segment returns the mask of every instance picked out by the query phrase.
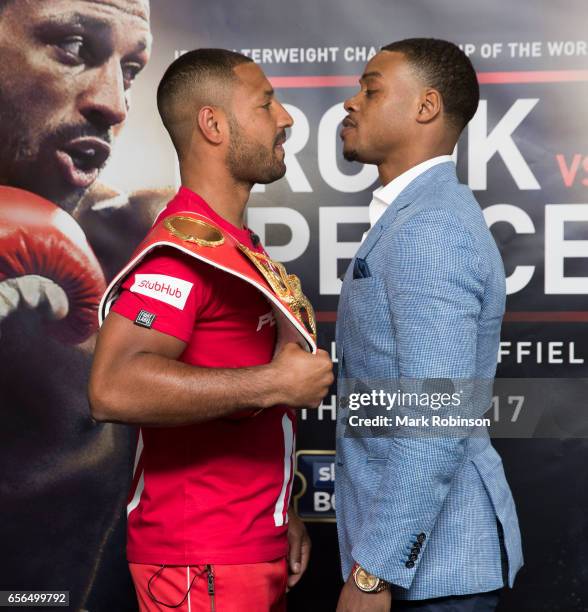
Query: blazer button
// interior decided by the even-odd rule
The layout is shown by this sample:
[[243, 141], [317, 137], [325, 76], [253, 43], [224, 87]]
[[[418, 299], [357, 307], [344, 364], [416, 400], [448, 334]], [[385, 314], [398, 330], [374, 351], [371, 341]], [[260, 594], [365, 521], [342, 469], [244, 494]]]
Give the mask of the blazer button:
[[415, 564], [413, 563], [415, 562], [410, 560], [405, 563], [405, 567], [409, 569], [413, 568]]
[[421, 549], [420, 546], [415, 546], [411, 549], [411, 553], [414, 554], [419, 554]]
[[414, 553], [410, 555], [409, 558], [410, 561], [414, 561], [418, 558], [418, 554]]
[[425, 541], [426, 537], [426, 534], [424, 533], [420, 533], [417, 537], [417, 542], [421, 544]]

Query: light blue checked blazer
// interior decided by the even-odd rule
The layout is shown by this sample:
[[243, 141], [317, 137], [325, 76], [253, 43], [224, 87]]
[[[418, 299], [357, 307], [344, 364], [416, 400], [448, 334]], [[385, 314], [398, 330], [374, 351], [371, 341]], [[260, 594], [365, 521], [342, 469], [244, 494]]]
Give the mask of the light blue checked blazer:
[[[494, 379], [501, 323], [505, 305], [505, 281], [503, 263], [480, 208], [469, 188], [458, 183], [453, 162], [433, 166], [408, 185], [372, 228], [355, 256], [366, 261], [371, 276], [353, 279], [354, 260], [345, 275], [339, 304], [336, 335], [339, 369], [339, 394], [345, 394], [347, 381], [352, 378], [370, 388], [370, 381], [407, 378]], [[508, 563], [508, 583], [511, 587], [523, 562], [519, 527], [514, 503], [500, 457], [491, 444], [486, 428], [467, 429], [462, 436], [407, 436], [349, 437], [344, 435], [350, 409], [341, 406], [337, 418], [336, 509], [343, 578], [347, 578], [355, 560], [371, 573], [393, 583], [393, 596], [399, 599], [421, 599], [490, 591], [504, 586], [497, 519], [502, 527]]]

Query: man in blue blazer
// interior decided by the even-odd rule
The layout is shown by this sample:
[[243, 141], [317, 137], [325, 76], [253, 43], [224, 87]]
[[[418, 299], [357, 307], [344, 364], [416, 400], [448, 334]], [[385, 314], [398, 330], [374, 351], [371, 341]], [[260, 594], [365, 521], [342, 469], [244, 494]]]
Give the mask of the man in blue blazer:
[[[382, 385], [398, 386], [398, 390], [426, 392], [440, 388], [458, 394], [460, 409], [449, 416], [480, 417], [489, 407], [505, 301], [505, 276], [500, 255], [470, 188], [459, 183], [451, 156], [459, 136], [476, 111], [479, 99], [478, 79], [468, 58], [452, 43], [434, 39], [411, 39], [389, 44], [370, 60], [360, 81], [361, 90], [344, 104], [347, 113], [341, 134], [345, 158], [377, 165], [381, 184], [368, 208], [371, 226], [345, 276], [340, 298], [337, 325], [339, 410], [337, 426], [336, 487], [338, 533], [345, 585], [339, 599], [338, 612], [409, 610], [422, 612], [495, 610], [502, 586], [511, 586], [523, 561], [515, 506], [499, 456], [491, 444], [486, 427], [470, 422], [438, 431], [425, 420], [413, 431], [401, 421], [374, 430], [358, 427], [359, 418], [376, 414]], [[412, 409], [412, 416], [431, 417], [435, 411], [430, 407]], [[481, 392], [473, 392], [482, 380], [490, 384]], [[372, 399], [356, 411], [361, 395]]]

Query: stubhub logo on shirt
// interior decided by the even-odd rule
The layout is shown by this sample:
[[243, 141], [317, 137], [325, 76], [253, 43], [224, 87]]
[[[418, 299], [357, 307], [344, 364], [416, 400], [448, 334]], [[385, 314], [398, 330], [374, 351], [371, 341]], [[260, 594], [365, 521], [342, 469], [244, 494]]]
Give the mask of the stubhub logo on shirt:
[[165, 302], [183, 311], [193, 283], [170, 276], [158, 274], [136, 274], [134, 284], [130, 287], [130, 291]]

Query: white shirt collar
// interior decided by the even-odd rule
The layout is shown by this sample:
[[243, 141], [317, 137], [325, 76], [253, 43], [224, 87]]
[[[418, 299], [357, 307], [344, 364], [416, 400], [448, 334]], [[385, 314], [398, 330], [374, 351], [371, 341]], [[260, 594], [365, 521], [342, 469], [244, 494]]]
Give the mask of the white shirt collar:
[[380, 187], [373, 191], [373, 198], [369, 206], [369, 211], [370, 229], [374, 226], [390, 204], [395, 200], [406, 187], [422, 173], [436, 165], [447, 162], [452, 162], [453, 158], [449, 155], [444, 155], [429, 159], [409, 169], [385, 185]]

